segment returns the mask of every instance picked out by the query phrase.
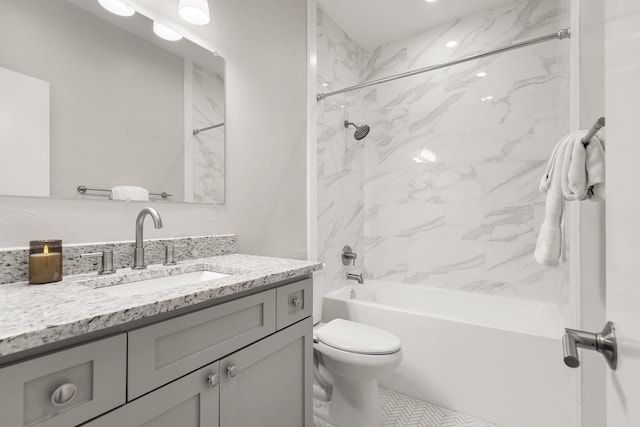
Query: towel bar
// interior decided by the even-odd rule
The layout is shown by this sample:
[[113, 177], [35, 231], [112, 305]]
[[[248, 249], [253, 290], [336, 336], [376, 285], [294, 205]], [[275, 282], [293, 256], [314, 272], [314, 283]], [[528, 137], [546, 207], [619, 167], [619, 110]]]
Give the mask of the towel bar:
[[601, 128], [605, 126], [605, 117], [600, 117], [585, 136], [582, 140], [582, 144], [586, 147], [590, 142], [593, 137]]
[[[82, 194], [84, 194], [88, 191], [108, 192], [111, 193], [111, 190], [107, 189], [103, 189], [89, 188], [83, 185], [79, 185], [77, 188], [77, 191]], [[161, 192], [163, 193], [149, 193], [149, 195], [155, 196], [159, 196], [165, 199], [166, 199], [173, 196], [172, 195], [165, 192]]]

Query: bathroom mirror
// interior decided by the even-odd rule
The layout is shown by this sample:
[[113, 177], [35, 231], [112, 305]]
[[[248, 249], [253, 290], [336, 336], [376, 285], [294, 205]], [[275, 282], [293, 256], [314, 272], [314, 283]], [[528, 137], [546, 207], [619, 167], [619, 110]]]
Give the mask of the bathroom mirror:
[[[149, 199], [160, 203], [175, 202], [224, 203], [225, 65], [223, 58], [185, 39], [167, 41], [155, 35], [152, 21], [139, 13], [126, 17], [114, 15], [101, 7], [97, 0], [0, 0], [0, 150], [0, 195], [37, 196], [60, 198], [111, 199], [113, 186], [140, 186], [150, 192]], [[83, 192], [77, 191], [80, 186], [88, 188]]]

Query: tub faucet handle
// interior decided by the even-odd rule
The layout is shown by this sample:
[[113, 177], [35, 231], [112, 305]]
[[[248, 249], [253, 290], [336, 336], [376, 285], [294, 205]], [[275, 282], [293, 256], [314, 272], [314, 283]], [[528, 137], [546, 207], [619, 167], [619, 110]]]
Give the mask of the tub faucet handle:
[[348, 265], [352, 262], [354, 267], [355, 267], [356, 257], [357, 259], [357, 254], [353, 252], [351, 247], [347, 245], [348, 246], [344, 246], [342, 253], [342, 262], [344, 266]]
[[615, 328], [612, 322], [607, 322], [601, 333], [593, 333], [566, 328], [565, 333], [562, 339], [564, 354], [564, 363], [569, 367], [576, 368], [580, 365], [580, 361], [577, 348], [583, 348], [597, 351], [603, 355], [612, 371], [616, 369], [617, 361], [617, 344], [615, 334]]

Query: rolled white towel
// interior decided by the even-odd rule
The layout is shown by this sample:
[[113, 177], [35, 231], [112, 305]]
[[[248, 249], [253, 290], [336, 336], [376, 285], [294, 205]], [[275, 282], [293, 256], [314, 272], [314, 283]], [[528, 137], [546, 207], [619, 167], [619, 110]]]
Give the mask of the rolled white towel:
[[587, 132], [585, 131], [578, 131], [568, 135], [567, 147], [563, 159], [560, 177], [562, 186], [562, 193], [565, 199], [570, 201], [577, 200], [583, 200], [587, 195], [588, 188], [587, 184], [586, 157], [586, 149], [582, 141]]
[[111, 189], [112, 197], [113, 200], [140, 201], [149, 201], [149, 194], [148, 190], [142, 187], [134, 186], [128, 186], [116, 186]]
[[599, 201], [605, 201], [605, 152], [604, 135], [602, 130], [598, 135], [594, 136], [586, 149], [587, 188], [590, 190], [587, 195], [590, 200]]

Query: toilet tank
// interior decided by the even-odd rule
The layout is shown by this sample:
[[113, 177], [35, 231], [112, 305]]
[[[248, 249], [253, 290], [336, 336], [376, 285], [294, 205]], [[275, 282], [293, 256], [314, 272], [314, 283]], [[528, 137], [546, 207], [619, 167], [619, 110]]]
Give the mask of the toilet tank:
[[321, 321], [324, 291], [325, 287], [325, 274], [323, 269], [319, 271], [313, 272], [313, 323], [314, 325]]

